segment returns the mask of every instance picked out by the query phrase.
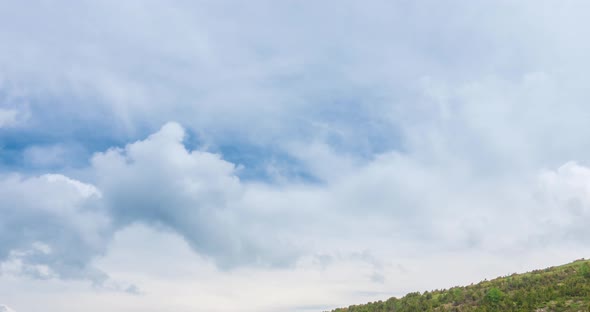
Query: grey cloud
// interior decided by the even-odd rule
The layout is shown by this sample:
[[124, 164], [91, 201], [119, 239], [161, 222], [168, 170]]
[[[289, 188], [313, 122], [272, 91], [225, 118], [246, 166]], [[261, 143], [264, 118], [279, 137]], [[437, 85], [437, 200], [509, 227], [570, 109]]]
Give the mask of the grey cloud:
[[[443, 4], [430, 1], [419, 3], [373, 1], [360, 4], [353, 1], [329, 1], [311, 5], [292, 2], [255, 1], [245, 5], [239, 2], [151, 2], [81, 1], [67, 11], [41, 1], [34, 7], [11, 3], [3, 4], [1, 20], [6, 24], [0, 36], [6, 48], [0, 59], [4, 79], [24, 90], [25, 97], [34, 99], [39, 93], [54, 100], [51, 111], [45, 103], [32, 104], [34, 118], [54, 114], [103, 126], [97, 119], [111, 119], [109, 131], [131, 133], [124, 137], [140, 138], [148, 129], [155, 130], [167, 120], [177, 120], [215, 143], [239, 139], [265, 145], [286, 141], [307, 141], [318, 138], [360, 153], [372, 154], [375, 150], [402, 149], [425, 149], [424, 153], [437, 152], [437, 144], [453, 148], [451, 154], [478, 142], [492, 140], [487, 150], [463, 155], [478, 160], [505, 161], [513, 151], [527, 151], [528, 143], [547, 127], [552, 102], [568, 106], [557, 118], [576, 120], [564, 132], [571, 133], [582, 119], [574, 113], [585, 103], [584, 78], [576, 74], [590, 65], [583, 56], [590, 46], [576, 38], [582, 35], [582, 11], [562, 3], [557, 10], [550, 2], [523, 2], [518, 4], [489, 2]], [[535, 86], [527, 77], [536, 72], [546, 73], [554, 81]], [[524, 111], [540, 117], [517, 121], [504, 117], [509, 107], [521, 107], [513, 119], [525, 118]], [[575, 156], [575, 139], [561, 140], [559, 149]], [[441, 103], [444, 93], [432, 99], [433, 88], [448, 92], [447, 103]], [[41, 33], [37, 25], [54, 25]], [[557, 139], [563, 132], [557, 131], [550, 136]], [[423, 86], [426, 77], [434, 86]], [[535, 153], [540, 146], [533, 140]]]
[[[6, 24], [0, 38], [7, 48], [0, 59], [5, 78], [22, 87], [30, 97], [37, 94], [60, 99], [53, 107], [54, 111], [71, 114], [67, 107], [76, 105], [75, 119], [84, 120], [115, 117], [110, 131], [135, 132], [145, 128], [156, 129], [165, 121], [176, 120], [189, 127], [213, 137], [215, 142], [237, 137], [260, 144], [271, 144], [279, 140], [324, 136], [345, 146], [370, 153], [380, 145], [398, 147], [397, 127], [387, 119], [405, 103], [414, 101], [409, 97], [416, 80], [425, 75], [439, 76], [449, 73], [451, 81], [469, 74], [481, 59], [490, 64], [502, 62], [501, 46], [518, 43], [505, 28], [493, 29], [495, 18], [513, 10], [511, 6], [482, 4], [445, 5], [429, 2], [434, 9], [418, 4], [378, 1], [359, 4], [353, 1], [330, 1], [312, 5], [293, 2], [262, 1], [245, 4], [235, 1], [221, 3], [205, 2], [171, 2], [164, 5], [156, 2], [100, 2], [82, 1], [69, 8], [71, 14], [41, 1], [33, 8], [16, 4], [4, 4], [2, 20]], [[519, 28], [519, 14], [527, 14], [517, 7], [515, 18], [504, 20], [512, 32]], [[35, 103], [36, 118], [41, 118], [46, 109], [43, 103]], [[47, 36], [37, 31], [36, 25], [53, 25]]]
[[[183, 144], [184, 129], [176, 123], [167, 123], [161, 130], [144, 140], [127, 145], [124, 149], [114, 149], [95, 155], [92, 160], [92, 170], [96, 176], [96, 183], [104, 195], [103, 199], [117, 227], [123, 227], [134, 222], [142, 222], [176, 232], [184, 237], [197, 252], [213, 258], [222, 267], [232, 267], [238, 265], [285, 265], [295, 260], [295, 254], [270, 236], [252, 236], [251, 227], [259, 226], [252, 215], [249, 220], [241, 218], [242, 210], [241, 198], [245, 189], [236, 175], [236, 166], [224, 160], [218, 155], [198, 150], [188, 151]], [[268, 223], [260, 225], [267, 228]]]
[[99, 208], [100, 192], [93, 186], [59, 175], [44, 175], [39, 177], [27, 178], [16, 175], [11, 175], [0, 178], [0, 261], [16, 261], [24, 274], [44, 278], [56, 277], [68, 279], [73, 278], [84, 278], [99, 283], [106, 279], [106, 275], [89, 264], [94, 257], [105, 252], [107, 243], [112, 232], [109, 219]]
[[[97, 186], [86, 184], [62, 175], [51, 174], [29, 178], [18, 175], [3, 176], [0, 183], [0, 261], [11, 264], [19, 273], [38, 278], [90, 279], [99, 287], [112, 290], [122, 288], [107, 281], [109, 277], [91, 264], [93, 260], [106, 252], [108, 243], [115, 232], [135, 223], [144, 223], [166, 231], [178, 232], [199, 254], [212, 258], [222, 269], [245, 265], [258, 266], [286, 266], [296, 261], [298, 251], [287, 242], [281, 242], [267, 233], [273, 228], [268, 224], [260, 224], [252, 214], [249, 219], [241, 217], [247, 213], [240, 202], [244, 187], [235, 174], [236, 166], [224, 160], [218, 155], [202, 151], [188, 151], [183, 144], [184, 129], [175, 123], [169, 123], [145, 140], [129, 144], [123, 148], [113, 148], [94, 156], [88, 169]], [[127, 287], [127, 291], [137, 293], [137, 288]], [[263, 233], [258, 232], [260, 227], [264, 228]]]
[[[4, 81], [31, 103], [31, 118], [38, 118], [36, 126], [62, 129], [61, 118], [104, 129], [107, 137], [139, 139], [169, 120], [176, 120], [211, 144], [251, 143], [257, 146], [274, 146], [305, 162], [309, 173], [323, 180], [331, 167], [347, 167], [352, 159], [366, 162], [378, 153], [395, 150], [422, 161], [487, 174], [511, 174], [512, 170], [536, 170], [540, 167], [553, 167], [590, 153], [580, 142], [587, 116], [577, 112], [586, 110], [586, 78], [577, 74], [590, 66], [583, 54], [590, 46], [577, 38], [583, 35], [583, 11], [562, 3], [556, 8], [549, 2], [496, 3], [488, 2], [443, 4], [430, 1], [420, 3], [332, 1], [312, 5], [293, 2], [193, 2], [100, 2], [81, 1], [70, 8], [71, 14], [41, 1], [35, 9], [15, 3], [3, 3], [1, 20], [6, 24], [0, 38], [7, 46], [0, 60]], [[331, 164], [315, 165], [296, 146], [310, 146], [316, 149], [324, 144], [351, 155], [351, 159], [323, 158]], [[36, 24], [53, 25], [46, 36], [37, 30]], [[38, 98], [53, 102], [49, 106]]]

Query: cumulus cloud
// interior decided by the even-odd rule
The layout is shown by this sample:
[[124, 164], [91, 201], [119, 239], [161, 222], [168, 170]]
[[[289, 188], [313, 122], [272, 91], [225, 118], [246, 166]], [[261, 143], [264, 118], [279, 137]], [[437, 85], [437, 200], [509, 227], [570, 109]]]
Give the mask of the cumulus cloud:
[[62, 175], [50, 174], [34, 177], [26, 177], [15, 174], [0, 177], [0, 231], [0, 260], [6, 261], [19, 271], [28, 275], [43, 278], [57, 277], [62, 278], [86, 278], [98, 282], [105, 278], [105, 274], [89, 265], [90, 260], [104, 252], [111, 233], [109, 217], [99, 207], [100, 193], [94, 186], [71, 179]]
[[136, 222], [142, 222], [174, 231], [182, 235], [195, 250], [216, 260], [220, 266], [229, 267], [237, 264], [272, 265], [288, 261], [292, 253], [285, 251], [283, 255], [271, 237], [250, 237], [250, 227], [254, 225], [240, 218], [244, 212], [240, 201], [244, 191], [244, 187], [236, 175], [236, 166], [222, 159], [220, 155], [198, 150], [188, 151], [183, 144], [184, 129], [176, 123], [167, 123], [161, 130], [145, 139], [128, 145], [122, 149], [115, 148], [95, 155], [92, 159], [92, 170], [96, 177], [96, 183], [103, 193], [105, 205], [109, 208], [109, 213], [119, 228]]
[[183, 145], [184, 129], [175, 123], [170, 123], [144, 140], [129, 144], [123, 148], [113, 148], [95, 155], [88, 170], [95, 181], [95, 185], [88, 184], [57, 174], [48, 174], [37, 177], [25, 177], [15, 174], [2, 177], [0, 191], [1, 211], [0, 259], [6, 261], [5, 267], [40, 278], [87, 278], [99, 282], [106, 280], [106, 275], [92, 267], [91, 261], [104, 253], [107, 245], [114, 232], [134, 223], [143, 223], [180, 234], [200, 254], [213, 258], [219, 266], [228, 268], [240, 265], [285, 265], [295, 261], [295, 251], [288, 248], [288, 243], [279, 244], [279, 240], [267, 235], [258, 235], [250, 230], [258, 226], [255, 215], [250, 215], [249, 220], [242, 220], [242, 216], [248, 213], [241, 202], [244, 188], [236, 175], [236, 166], [222, 159], [219, 155], [198, 150], [190, 151]]

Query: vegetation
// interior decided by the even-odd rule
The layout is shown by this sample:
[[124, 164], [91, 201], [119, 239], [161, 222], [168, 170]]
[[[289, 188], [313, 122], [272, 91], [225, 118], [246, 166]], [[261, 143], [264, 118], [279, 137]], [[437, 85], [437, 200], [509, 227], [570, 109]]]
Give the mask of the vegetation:
[[579, 259], [569, 264], [521, 274], [514, 274], [489, 281], [484, 281], [477, 284], [464, 287], [455, 287], [445, 290], [438, 290], [422, 293], [416, 292], [408, 294], [400, 299], [394, 297], [384, 301], [371, 302], [363, 305], [354, 305], [347, 308], [339, 308], [331, 312], [411, 312], [434, 311], [460, 312], [469, 311], [534, 311], [539, 312], [562, 311], [576, 311], [590, 312], [590, 260]]

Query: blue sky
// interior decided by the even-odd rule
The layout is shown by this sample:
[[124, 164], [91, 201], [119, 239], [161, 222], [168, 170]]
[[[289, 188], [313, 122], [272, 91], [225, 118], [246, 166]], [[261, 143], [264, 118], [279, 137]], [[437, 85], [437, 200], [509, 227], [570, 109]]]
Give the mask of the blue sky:
[[447, 287], [587, 257], [590, 214], [590, 149], [587, 126], [590, 115], [588, 82], [587, 4], [581, 1], [363, 1], [288, 1], [79, 1], [75, 3], [40, 1], [0, 3], [0, 303], [19, 311], [188, 311], [316, 311], [423, 290]]

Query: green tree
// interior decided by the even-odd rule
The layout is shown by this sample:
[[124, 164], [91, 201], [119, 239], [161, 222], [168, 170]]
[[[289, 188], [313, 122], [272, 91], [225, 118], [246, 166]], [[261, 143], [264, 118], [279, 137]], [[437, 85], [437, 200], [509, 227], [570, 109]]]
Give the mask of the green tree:
[[502, 301], [505, 296], [505, 295], [500, 289], [496, 287], [491, 287], [493, 288], [489, 289], [484, 298], [486, 304], [493, 307], [498, 307]]

